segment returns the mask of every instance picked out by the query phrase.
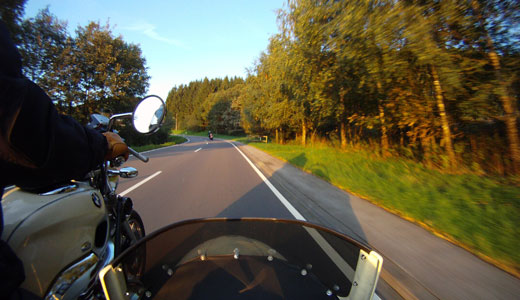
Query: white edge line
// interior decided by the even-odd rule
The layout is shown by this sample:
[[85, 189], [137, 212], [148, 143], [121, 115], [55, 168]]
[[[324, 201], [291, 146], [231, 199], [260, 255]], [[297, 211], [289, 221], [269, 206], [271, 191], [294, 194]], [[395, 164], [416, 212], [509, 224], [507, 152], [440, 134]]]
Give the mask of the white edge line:
[[145, 179], [131, 187], [124, 191], [118, 194], [121, 196], [123, 196], [129, 193], [140, 186], [153, 178], [158, 175], [162, 173], [162, 171], [157, 171], [157, 172], [151, 175]]
[[304, 227], [304, 228], [309, 234], [319, 245], [322, 249], [337, 266], [348, 279], [354, 279], [355, 271], [341, 256], [322, 236], [316, 229], [312, 228]]
[[271, 190], [275, 195], [294, 217], [299, 220], [306, 221], [306, 220], [288, 201], [270, 182], [260, 171], [242, 151], [234, 144], [230, 142], [227, 142], [230, 144], [240, 153], [258, 175]]
[[[311, 236], [315, 241], [329, 257], [332, 260], [338, 265], [338, 267], [344, 274], [349, 279], [354, 278], [355, 271], [344, 260], [337, 252], [315, 229], [309, 228], [305, 228]], [[289, 211], [295, 218], [302, 221], [307, 221], [288, 201], [270, 182], [241, 150], [232, 142], [227, 142], [230, 144], [240, 153], [258, 175], [277, 197], [281, 202]]]
[[198, 149], [194, 151], [195, 153], [201, 150], [202, 150], [202, 148], [198, 148]]

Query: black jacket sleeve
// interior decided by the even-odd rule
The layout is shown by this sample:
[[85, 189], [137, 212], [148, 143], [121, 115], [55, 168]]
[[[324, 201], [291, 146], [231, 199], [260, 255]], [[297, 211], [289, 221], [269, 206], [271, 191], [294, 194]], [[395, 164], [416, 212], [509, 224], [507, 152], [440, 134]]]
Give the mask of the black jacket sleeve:
[[80, 178], [101, 163], [107, 151], [107, 141], [103, 135], [81, 125], [71, 118], [58, 113], [51, 100], [40, 87], [21, 75], [21, 59], [4, 26], [0, 23], [0, 69], [0, 187], [11, 184], [15, 184], [22, 187], [36, 188], [53, 184], [61, 181]]
[[2, 184], [14, 184], [27, 188], [37, 188], [70, 179], [79, 179], [102, 162], [107, 150], [107, 141], [103, 135], [95, 131], [82, 126], [70, 117], [58, 114], [50, 99], [38, 86], [26, 79], [8, 80], [10, 79], [0, 79], [0, 107], [12, 100], [20, 105], [13, 124], [3, 127], [12, 128], [7, 134], [9, 157], [4, 154], [0, 163], [3, 171], [0, 176]]

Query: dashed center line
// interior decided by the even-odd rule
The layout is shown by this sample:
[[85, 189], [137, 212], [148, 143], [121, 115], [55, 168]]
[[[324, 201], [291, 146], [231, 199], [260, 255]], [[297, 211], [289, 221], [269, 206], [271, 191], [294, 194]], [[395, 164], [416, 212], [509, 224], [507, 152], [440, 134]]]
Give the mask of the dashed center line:
[[193, 152], [197, 152], [201, 150], [202, 150], [202, 148], [199, 148]]

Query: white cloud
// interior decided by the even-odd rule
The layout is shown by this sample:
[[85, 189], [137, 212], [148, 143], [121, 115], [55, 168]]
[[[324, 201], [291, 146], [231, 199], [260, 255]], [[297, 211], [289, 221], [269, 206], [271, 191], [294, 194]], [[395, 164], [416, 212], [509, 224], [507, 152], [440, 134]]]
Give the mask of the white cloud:
[[159, 41], [184, 49], [188, 49], [188, 47], [182, 42], [178, 40], [169, 38], [161, 35], [156, 31], [155, 25], [145, 22], [141, 22], [131, 26], [126, 26], [121, 28], [124, 29], [139, 32], [155, 40]]

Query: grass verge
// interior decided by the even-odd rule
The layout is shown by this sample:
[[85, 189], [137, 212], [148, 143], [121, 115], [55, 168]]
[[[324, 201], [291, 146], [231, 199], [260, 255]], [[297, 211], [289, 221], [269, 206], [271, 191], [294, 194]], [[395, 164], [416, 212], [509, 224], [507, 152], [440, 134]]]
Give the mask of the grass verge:
[[[374, 157], [371, 153], [362, 151], [344, 151], [326, 146], [309, 146], [249, 143], [256, 147], [318, 176], [341, 188], [349, 191], [419, 224], [467, 249], [513, 274], [520, 277], [520, 197], [520, 187], [506, 183], [502, 180], [468, 174], [452, 175], [429, 169], [415, 162], [394, 158], [386, 159]], [[238, 139], [243, 142], [247, 139]]]
[[181, 136], [171, 135], [166, 143], [160, 144], [154, 144], [139, 146], [131, 146], [132, 148], [138, 152], [142, 152], [151, 150], [164, 147], [171, 146], [177, 144], [184, 143], [187, 139]]

